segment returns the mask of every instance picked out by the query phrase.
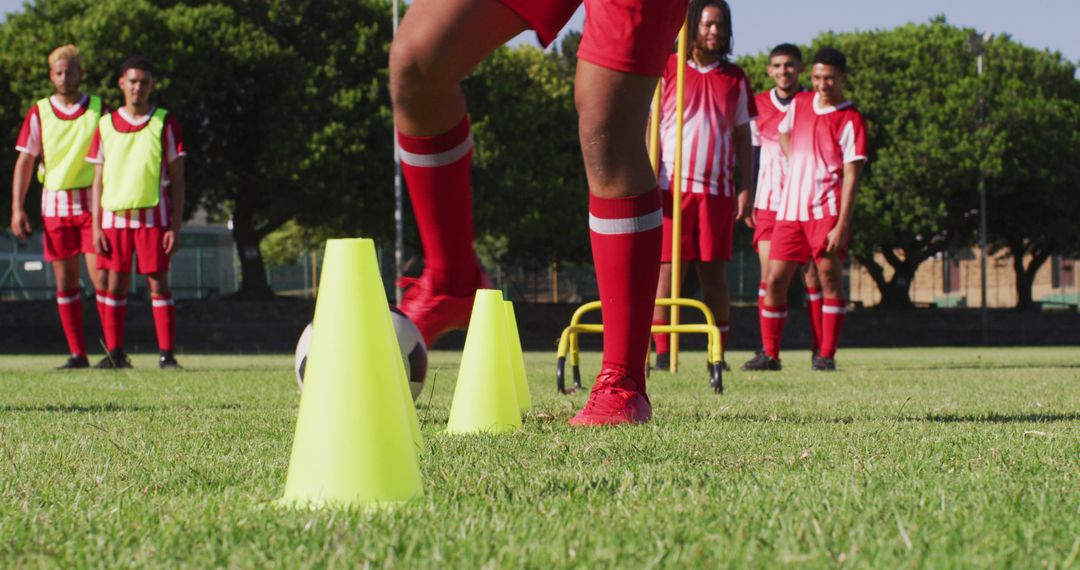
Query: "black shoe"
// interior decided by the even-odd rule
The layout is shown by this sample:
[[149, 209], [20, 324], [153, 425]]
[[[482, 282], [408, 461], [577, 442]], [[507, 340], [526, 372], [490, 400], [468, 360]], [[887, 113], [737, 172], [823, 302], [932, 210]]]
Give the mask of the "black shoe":
[[834, 358], [818, 356], [813, 359], [812, 370], [817, 371], [836, 371], [836, 363]]
[[659, 370], [666, 371], [670, 370], [670, 353], [657, 353], [655, 361], [654, 369]]
[[57, 367], [56, 370], [73, 369], [80, 369], [89, 368], [90, 365], [87, 356], [83, 355], [73, 355], [62, 365]]
[[160, 353], [159, 360], [159, 368], [164, 369], [181, 369], [182, 367], [177, 361], [172, 351], [165, 351]]
[[133, 367], [128, 356], [122, 349], [117, 349], [108, 352], [106, 356], [93, 367], [96, 369], [129, 369]]
[[770, 356], [763, 351], [758, 351], [752, 359], [748, 361], [742, 366], [742, 370], [747, 371], [777, 371], [782, 370], [781, 361]]

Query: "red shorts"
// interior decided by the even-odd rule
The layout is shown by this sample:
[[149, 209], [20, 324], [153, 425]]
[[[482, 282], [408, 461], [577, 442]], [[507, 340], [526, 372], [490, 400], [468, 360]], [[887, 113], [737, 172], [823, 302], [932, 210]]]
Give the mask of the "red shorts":
[[[579, 58], [608, 69], [642, 75], [659, 76], [663, 71], [679, 30], [687, 14], [687, 0], [584, 0], [587, 14], [578, 53]], [[536, 31], [540, 41], [545, 47], [551, 43], [582, 2], [578, 0], [498, 0], [518, 14]]]
[[129, 272], [131, 268], [133, 257], [137, 259], [137, 273], [143, 275], [169, 271], [169, 257], [165, 252], [162, 241], [166, 229], [158, 227], [126, 229], [110, 228], [103, 230], [111, 251], [97, 256], [97, 268], [120, 272]]
[[[730, 261], [732, 257], [735, 216], [735, 199], [713, 195], [693, 193], [683, 193], [681, 227], [681, 260], [686, 261]], [[672, 262], [672, 208], [671, 193], [663, 190], [660, 195], [663, 202], [663, 241], [661, 262]]]
[[776, 220], [775, 221], [776, 212], [765, 209], [754, 209], [754, 215], [755, 227], [752, 242], [753, 247], [757, 252], [759, 242], [764, 241], [771, 241]]
[[44, 259], [49, 262], [67, 259], [83, 253], [94, 254], [95, 250], [93, 242], [92, 215], [88, 212], [77, 216], [55, 217], [43, 217], [44, 231], [43, 235], [44, 253]]
[[[799, 221], [776, 221], [773, 230], [770, 251], [770, 260], [792, 261], [801, 264], [812, 258], [816, 261], [825, 257], [828, 233], [835, 227], [839, 217], [827, 217], [819, 220]], [[841, 259], [845, 259], [848, 244], [844, 243], [839, 249], [838, 254]]]

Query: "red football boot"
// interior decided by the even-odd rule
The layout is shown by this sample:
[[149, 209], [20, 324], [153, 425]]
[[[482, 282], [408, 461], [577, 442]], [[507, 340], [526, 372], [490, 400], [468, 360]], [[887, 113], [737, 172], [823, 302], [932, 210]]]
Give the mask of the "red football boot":
[[476, 289], [490, 288], [489, 280], [482, 270], [477, 273], [476, 285], [465, 295], [458, 295], [438, 290], [424, 274], [419, 278], [402, 278], [398, 285], [405, 289], [399, 308], [418, 328], [428, 348], [444, 334], [451, 331], [468, 328]]
[[636, 381], [629, 377], [616, 371], [602, 370], [599, 375], [585, 406], [578, 414], [569, 420], [570, 425], [581, 426], [635, 424], [649, 422], [652, 413], [651, 405], [646, 395], [639, 391]]

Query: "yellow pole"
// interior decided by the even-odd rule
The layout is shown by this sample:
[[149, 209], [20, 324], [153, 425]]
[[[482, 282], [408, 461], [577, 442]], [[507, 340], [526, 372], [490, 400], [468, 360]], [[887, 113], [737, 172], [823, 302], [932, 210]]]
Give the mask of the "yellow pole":
[[662, 90], [662, 81], [658, 81], [652, 102], [652, 110], [650, 116], [648, 135], [648, 148], [650, 161], [653, 169], [654, 175], [658, 175], [660, 165], [659, 161], [660, 157], [660, 128], [662, 108], [661, 104]]
[[[672, 211], [672, 245], [671, 298], [678, 298], [681, 293], [681, 207], [683, 150], [684, 108], [685, 74], [687, 55], [686, 51], [687, 35], [686, 22], [679, 34], [678, 45], [676, 87], [676, 123], [672, 195], [673, 206]], [[670, 339], [670, 371], [677, 372], [679, 351], [679, 333], [672, 333]], [[675, 305], [670, 308], [670, 326], [679, 326], [679, 307]]]

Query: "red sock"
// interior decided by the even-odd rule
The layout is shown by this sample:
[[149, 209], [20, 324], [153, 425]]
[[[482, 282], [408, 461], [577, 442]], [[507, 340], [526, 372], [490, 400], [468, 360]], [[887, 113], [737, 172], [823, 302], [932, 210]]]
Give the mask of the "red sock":
[[645, 394], [645, 365], [648, 348], [649, 329], [655, 302], [655, 293], [659, 275], [662, 240], [662, 213], [659, 192], [654, 189], [644, 194], [628, 198], [606, 199], [590, 195], [590, 238], [602, 309], [604, 336], [603, 368], [617, 371], [635, 380], [641, 392]]
[[729, 331], [730, 327], [729, 325], [729, 321], [720, 321], [716, 323], [720, 332], [721, 338], [721, 345], [725, 350], [728, 346]]
[[843, 299], [835, 299], [825, 298], [822, 310], [822, 341], [821, 356], [828, 358], [834, 358], [837, 350], [839, 337], [843, 324], [846, 312], [846, 301]]
[[414, 137], [398, 132], [402, 170], [417, 223], [425, 257], [424, 275], [436, 289], [454, 294], [473, 294], [479, 269], [473, 243], [474, 237], [471, 176], [473, 141], [467, 115], [459, 124], [446, 133], [429, 137]]
[[108, 306], [106, 302], [107, 296], [107, 292], [104, 290], [96, 290], [96, 306], [103, 338], [107, 338], [106, 327], [106, 315]]
[[107, 294], [105, 298], [106, 307], [104, 329], [107, 350], [111, 351], [123, 348], [126, 319], [127, 305], [126, 295], [122, 296]]
[[780, 352], [781, 339], [787, 315], [787, 306], [783, 305], [778, 307], [769, 307], [762, 302], [759, 309], [760, 325], [763, 349], [770, 357], [778, 359]]
[[175, 324], [175, 309], [173, 297], [170, 294], [165, 296], [152, 296], [152, 310], [159, 347], [159, 351], [174, 351]]
[[[665, 354], [669, 352], [670, 348], [670, 334], [666, 333], [656, 333], [652, 335], [656, 354]], [[671, 323], [667, 320], [654, 319], [652, 322], [653, 325], [660, 325], [665, 326]]]
[[61, 323], [69, 348], [69, 353], [74, 356], [86, 356], [82, 303], [79, 289], [69, 291], [57, 291], [57, 306]]
[[808, 307], [809, 319], [810, 320], [813, 349], [820, 354], [822, 346], [822, 317], [823, 295], [820, 289], [812, 288], [807, 288]]

